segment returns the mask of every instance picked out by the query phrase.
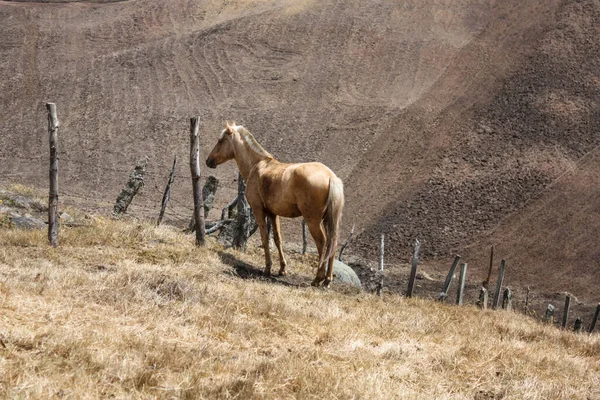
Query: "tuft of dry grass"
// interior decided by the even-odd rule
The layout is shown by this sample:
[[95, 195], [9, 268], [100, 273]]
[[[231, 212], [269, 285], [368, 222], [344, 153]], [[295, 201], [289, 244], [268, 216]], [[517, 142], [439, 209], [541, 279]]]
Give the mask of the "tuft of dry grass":
[[[58, 249], [47, 246], [45, 232], [0, 229], [0, 396], [7, 398], [89, 398], [108, 397], [159, 398], [351, 398], [472, 399], [600, 399], [600, 338], [558, 330], [515, 313], [486, 311], [388, 295], [381, 298], [365, 293], [351, 294], [286, 284], [252, 275], [243, 280], [235, 271], [241, 265], [262, 270], [262, 249], [252, 248], [244, 255], [209, 241], [207, 248], [195, 248], [193, 239], [167, 226], [158, 227], [139, 221], [120, 222], [96, 218], [87, 226], [62, 229]], [[309, 284], [313, 272], [305, 257], [291, 254], [291, 269]]]

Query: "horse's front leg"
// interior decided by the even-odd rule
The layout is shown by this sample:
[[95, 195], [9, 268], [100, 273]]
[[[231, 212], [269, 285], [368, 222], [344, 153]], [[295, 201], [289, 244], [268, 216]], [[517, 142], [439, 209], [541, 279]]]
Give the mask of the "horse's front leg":
[[274, 235], [274, 240], [278, 251], [280, 262], [280, 266], [279, 275], [283, 276], [287, 274], [286, 270], [287, 262], [285, 258], [282, 246], [282, 243], [280, 227], [280, 221], [279, 216], [275, 215], [269, 217], [270, 219], [273, 230]]
[[265, 255], [265, 265], [264, 276], [270, 276], [271, 272], [272, 260], [270, 252], [269, 243], [269, 234], [267, 228], [266, 215], [263, 209], [253, 208], [253, 212], [254, 216], [259, 228], [263, 247]]

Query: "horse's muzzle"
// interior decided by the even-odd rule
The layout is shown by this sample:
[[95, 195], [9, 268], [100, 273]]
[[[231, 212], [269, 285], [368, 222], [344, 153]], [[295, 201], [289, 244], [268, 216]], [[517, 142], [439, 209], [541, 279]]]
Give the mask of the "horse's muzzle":
[[213, 169], [216, 168], [216, 164], [214, 160], [211, 158], [207, 158], [206, 163], [206, 164], [208, 167]]

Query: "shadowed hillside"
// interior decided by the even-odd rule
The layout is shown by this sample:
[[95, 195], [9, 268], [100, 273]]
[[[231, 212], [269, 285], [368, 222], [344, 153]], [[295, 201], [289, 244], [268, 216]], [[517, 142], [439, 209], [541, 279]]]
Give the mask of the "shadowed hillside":
[[[598, 282], [598, 255], [594, 241], [599, 232], [598, 189], [593, 172], [598, 169], [598, 157], [590, 153], [600, 144], [599, 120], [600, 82], [600, 6], [594, 1], [454, 1], [451, 6], [434, 1], [258, 1], [156, 2], [139, 0], [101, 4], [86, 2], [56, 4], [0, 1], [0, 121], [0, 183], [20, 182], [44, 187], [47, 175], [47, 143], [44, 101], [56, 101], [61, 122], [61, 183], [65, 201], [85, 201], [87, 207], [107, 211], [135, 161], [144, 154], [150, 158], [146, 190], [131, 208], [133, 215], [154, 217], [173, 155], [180, 155], [171, 221], [187, 222], [191, 194], [187, 183], [188, 116], [201, 115], [204, 155], [213, 144], [225, 118], [246, 126], [270, 152], [283, 161], [324, 161], [345, 180], [347, 200], [344, 229], [355, 223], [360, 234], [350, 250], [373, 258], [377, 236], [382, 232], [388, 235], [387, 251], [393, 260], [406, 260], [410, 253], [409, 245], [418, 235], [425, 256], [446, 268], [448, 258], [467, 247], [473, 268], [484, 268], [488, 243], [495, 243], [512, 264], [508, 279], [548, 290], [572, 290], [582, 296], [591, 295], [590, 283]], [[233, 164], [215, 170], [223, 185], [218, 201], [222, 205], [233, 197], [235, 168]], [[566, 289], [564, 279], [545, 279], [538, 273], [550, 266], [562, 268], [578, 281]], [[526, 249], [517, 249], [527, 239]]]

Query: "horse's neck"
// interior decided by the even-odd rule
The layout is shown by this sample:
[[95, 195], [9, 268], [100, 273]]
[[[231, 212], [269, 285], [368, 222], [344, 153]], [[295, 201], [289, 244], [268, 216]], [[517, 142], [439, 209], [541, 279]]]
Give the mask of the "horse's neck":
[[250, 174], [259, 162], [266, 159], [273, 158], [270, 154], [263, 149], [249, 133], [241, 132], [238, 135], [238, 140], [236, 141], [235, 158], [238, 165], [238, 168], [244, 179], [247, 183]]

